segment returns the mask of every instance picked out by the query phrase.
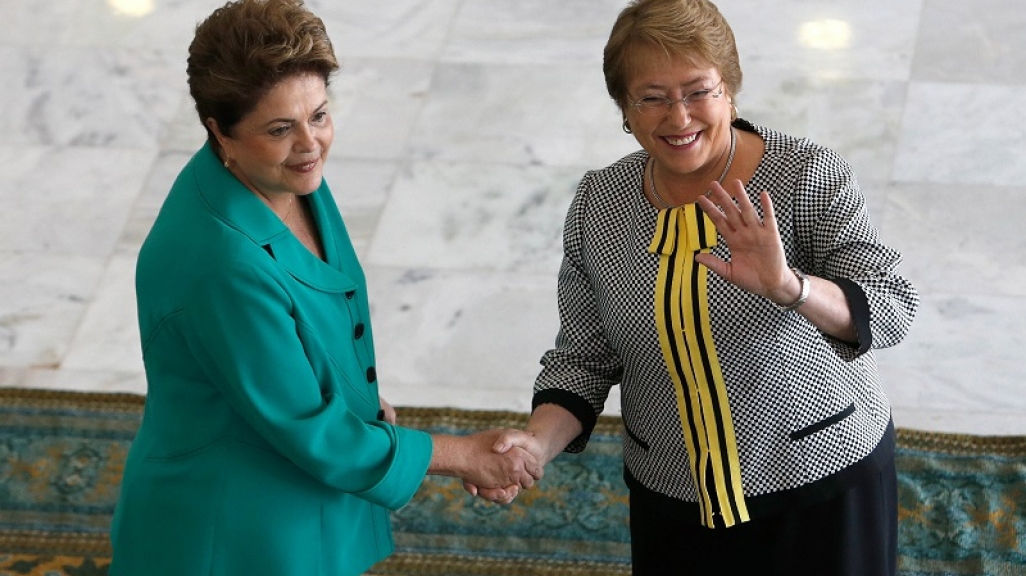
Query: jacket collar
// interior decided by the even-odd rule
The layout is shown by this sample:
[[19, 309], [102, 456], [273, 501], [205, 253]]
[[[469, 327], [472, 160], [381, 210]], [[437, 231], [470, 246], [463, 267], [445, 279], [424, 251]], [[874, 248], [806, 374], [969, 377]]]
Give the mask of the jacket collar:
[[327, 262], [321, 261], [304, 246], [273, 211], [223, 166], [208, 142], [193, 157], [195, 186], [201, 200], [217, 219], [246, 236], [269, 252], [273, 258], [295, 278], [311, 287], [327, 292], [346, 292], [356, 288], [356, 282], [338, 269], [340, 257], [332, 237], [336, 233], [321, 196], [329, 193], [325, 184], [309, 196], [310, 206], [320, 232]]

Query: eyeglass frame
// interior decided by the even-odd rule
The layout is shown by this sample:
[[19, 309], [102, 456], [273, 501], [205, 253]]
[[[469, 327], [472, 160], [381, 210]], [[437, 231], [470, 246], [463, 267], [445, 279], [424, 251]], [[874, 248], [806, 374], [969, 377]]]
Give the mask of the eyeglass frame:
[[[686, 109], [689, 109], [690, 99], [697, 94], [705, 92], [710, 94], [698, 100], [700, 102], [720, 98], [724, 92], [724, 79], [721, 79], [717, 84], [710, 88], [704, 88], [692, 91], [680, 99], [672, 99], [665, 97], [647, 96], [630, 102], [631, 107], [643, 114], [661, 112], [665, 114], [669, 112], [675, 104], [679, 103], [683, 104]], [[659, 100], [663, 102], [662, 106], [658, 105], [650, 106], [643, 105], [642, 101], [647, 99]]]

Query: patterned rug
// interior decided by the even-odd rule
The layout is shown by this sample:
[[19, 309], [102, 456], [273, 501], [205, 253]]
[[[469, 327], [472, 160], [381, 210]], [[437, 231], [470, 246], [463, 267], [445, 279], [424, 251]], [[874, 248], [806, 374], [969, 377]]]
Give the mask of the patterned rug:
[[[493, 505], [469, 497], [455, 479], [431, 477], [410, 504], [393, 516], [398, 552], [368, 573], [377, 576], [605, 576], [629, 574], [628, 502], [621, 476], [619, 419], [603, 416], [585, 454], [560, 456], [547, 468], [545, 479], [510, 506]], [[107, 535], [126, 453], [140, 419], [144, 398], [132, 395], [0, 389], [0, 576], [106, 576], [110, 553]], [[983, 437], [898, 430], [898, 460], [900, 500], [899, 566], [902, 576], [1026, 575], [1026, 437]], [[458, 434], [481, 429], [523, 425], [526, 414], [401, 407], [398, 417], [407, 427]]]

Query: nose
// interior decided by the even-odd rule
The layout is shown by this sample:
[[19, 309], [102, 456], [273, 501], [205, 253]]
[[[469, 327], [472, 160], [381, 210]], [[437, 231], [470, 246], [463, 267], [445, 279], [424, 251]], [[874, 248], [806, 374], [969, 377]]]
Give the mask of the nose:
[[305, 124], [298, 124], [295, 132], [296, 136], [294, 147], [297, 152], [308, 152], [317, 148], [317, 140], [314, 132], [314, 128]]
[[681, 125], [686, 125], [690, 119], [690, 111], [684, 100], [677, 100], [670, 103], [667, 115], [671, 120], [680, 124]]

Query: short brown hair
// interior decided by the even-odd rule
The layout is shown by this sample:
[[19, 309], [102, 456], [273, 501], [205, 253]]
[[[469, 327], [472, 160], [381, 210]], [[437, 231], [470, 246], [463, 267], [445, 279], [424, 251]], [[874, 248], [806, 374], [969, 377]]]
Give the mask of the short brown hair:
[[697, 62], [705, 62], [718, 68], [730, 95], [736, 95], [741, 91], [742, 75], [733, 32], [716, 6], [707, 0], [634, 0], [618, 16], [604, 50], [603, 70], [609, 95], [623, 110], [628, 103], [627, 87], [633, 62], [634, 49], [643, 46], [654, 46], [665, 51], [668, 55], [681, 57]]
[[190, 47], [187, 65], [188, 84], [201, 122], [207, 130], [210, 143], [216, 151], [219, 147], [213, 132], [206, 125], [207, 118], [213, 118], [222, 133], [230, 135], [235, 125], [255, 108], [267, 91], [284, 79], [298, 74], [315, 73], [324, 78], [326, 85], [339, 66], [322, 20], [306, 9], [301, 0], [234, 0], [217, 9], [198, 25]]

